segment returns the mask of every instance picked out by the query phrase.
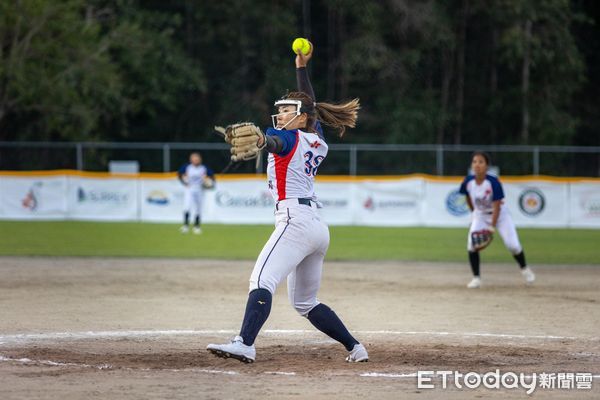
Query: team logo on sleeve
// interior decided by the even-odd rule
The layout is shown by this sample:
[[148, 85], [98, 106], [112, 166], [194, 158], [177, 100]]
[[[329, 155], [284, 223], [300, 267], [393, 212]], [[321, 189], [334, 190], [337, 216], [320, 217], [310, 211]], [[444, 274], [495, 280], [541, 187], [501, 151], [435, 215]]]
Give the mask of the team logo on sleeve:
[[519, 201], [518, 201], [520, 210], [527, 216], [535, 216], [539, 214], [544, 210], [545, 204], [545, 198], [541, 190], [533, 188], [530, 188], [523, 191], [519, 197]]
[[466, 200], [466, 196], [458, 191], [460, 190], [453, 190], [447, 195], [446, 200], [446, 207], [448, 211], [451, 215], [459, 217], [465, 215], [469, 213], [469, 209]]

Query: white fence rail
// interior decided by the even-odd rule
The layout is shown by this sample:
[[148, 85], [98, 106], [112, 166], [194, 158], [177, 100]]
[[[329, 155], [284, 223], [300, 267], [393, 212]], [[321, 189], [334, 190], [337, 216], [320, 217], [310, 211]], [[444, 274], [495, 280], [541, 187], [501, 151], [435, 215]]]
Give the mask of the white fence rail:
[[[444, 176], [464, 173], [470, 163], [469, 154], [475, 150], [484, 150], [491, 153], [504, 175], [568, 175], [592, 177], [600, 177], [600, 146], [543, 146], [521, 145], [444, 145], [422, 144], [338, 144], [332, 143], [326, 165], [321, 169], [324, 173], [356, 176], [372, 174], [394, 175], [419, 172]], [[81, 170], [106, 171], [109, 160], [139, 160], [143, 172], [173, 171], [186, 161], [190, 151], [201, 151], [209, 165], [217, 171], [223, 168], [229, 160], [229, 146], [223, 143], [97, 142], [0, 142], [0, 169], [10, 170], [67, 168]], [[254, 167], [254, 163], [246, 163], [240, 172], [264, 172], [264, 163], [260, 162]]]

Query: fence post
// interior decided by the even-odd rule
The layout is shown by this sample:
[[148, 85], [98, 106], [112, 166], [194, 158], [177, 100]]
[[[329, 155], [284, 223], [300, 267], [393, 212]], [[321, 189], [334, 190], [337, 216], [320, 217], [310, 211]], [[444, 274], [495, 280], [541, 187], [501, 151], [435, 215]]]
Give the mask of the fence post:
[[535, 146], [533, 150], [533, 175], [539, 175], [539, 146]]
[[84, 165], [83, 164], [83, 144], [79, 141], [76, 145], [76, 160], [77, 170], [83, 170]]
[[437, 175], [439, 176], [443, 176], [444, 174], [444, 152], [443, 147], [442, 145], [438, 145], [436, 152], [436, 167]]
[[163, 172], [169, 172], [170, 170], [170, 148], [169, 144], [165, 143], [164, 145], [163, 143]]
[[350, 145], [349, 152], [350, 150], [349, 157], [349, 172], [350, 176], [356, 176], [357, 174], [357, 146], [355, 145]]

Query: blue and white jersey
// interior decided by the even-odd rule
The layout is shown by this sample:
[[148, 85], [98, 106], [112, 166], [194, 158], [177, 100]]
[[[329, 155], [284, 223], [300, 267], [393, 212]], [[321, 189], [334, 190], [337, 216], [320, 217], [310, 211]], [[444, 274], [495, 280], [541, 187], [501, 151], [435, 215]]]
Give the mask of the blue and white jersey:
[[475, 211], [482, 213], [491, 213], [493, 209], [492, 205], [494, 201], [502, 200], [505, 196], [504, 195], [502, 186], [497, 177], [487, 174], [484, 180], [481, 184], [477, 184], [474, 175], [468, 175], [461, 184], [459, 191], [461, 194], [468, 195], [473, 205]]
[[179, 169], [178, 174], [181, 180], [185, 179], [185, 183], [187, 183], [187, 188], [191, 190], [198, 191], [202, 190], [202, 185], [206, 177], [213, 177], [213, 172], [208, 168], [202, 164], [196, 166], [190, 163], [184, 165]]

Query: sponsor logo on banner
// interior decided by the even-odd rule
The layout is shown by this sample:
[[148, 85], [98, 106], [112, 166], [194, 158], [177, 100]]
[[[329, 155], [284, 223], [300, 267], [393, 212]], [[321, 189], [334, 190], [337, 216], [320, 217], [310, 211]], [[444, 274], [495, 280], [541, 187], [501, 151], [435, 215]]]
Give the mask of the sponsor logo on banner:
[[587, 216], [592, 217], [600, 217], [600, 193], [597, 191], [590, 191], [585, 193], [581, 196], [580, 205], [585, 212]]
[[519, 207], [522, 213], [528, 216], [535, 216], [540, 214], [544, 210], [545, 204], [545, 198], [541, 190], [534, 188], [530, 188], [524, 190], [519, 197]]
[[348, 199], [342, 198], [324, 198], [326, 199], [319, 198], [318, 201], [323, 204], [323, 207], [328, 208], [344, 208], [348, 207], [349, 203]]
[[266, 191], [261, 192], [260, 194], [252, 195], [233, 194], [227, 191], [218, 191], [216, 194], [216, 202], [218, 206], [239, 208], [246, 207], [256, 208], [258, 207], [263, 208], [270, 207], [270, 208], [274, 207], [274, 201], [270, 193]]
[[44, 182], [34, 182], [24, 197], [21, 201], [22, 207], [30, 211], [33, 212], [38, 208], [39, 202], [39, 190], [42, 186]]
[[370, 211], [375, 211], [375, 209], [387, 209], [410, 208], [416, 206], [416, 201], [404, 200], [374, 200], [372, 196], [369, 196], [363, 203], [364, 208]]
[[128, 194], [120, 192], [107, 190], [86, 190], [81, 187], [79, 187], [77, 191], [77, 198], [79, 203], [89, 202], [96, 203], [105, 203], [122, 204], [127, 202], [129, 198]]
[[149, 204], [161, 206], [165, 206], [169, 204], [169, 199], [168, 194], [161, 190], [153, 190], [151, 191], [150, 191], [146, 198], [146, 202]]
[[447, 195], [446, 200], [446, 208], [449, 213], [454, 216], [460, 217], [466, 215], [470, 212], [466, 199], [465, 195], [460, 193], [458, 189], [452, 191]]

